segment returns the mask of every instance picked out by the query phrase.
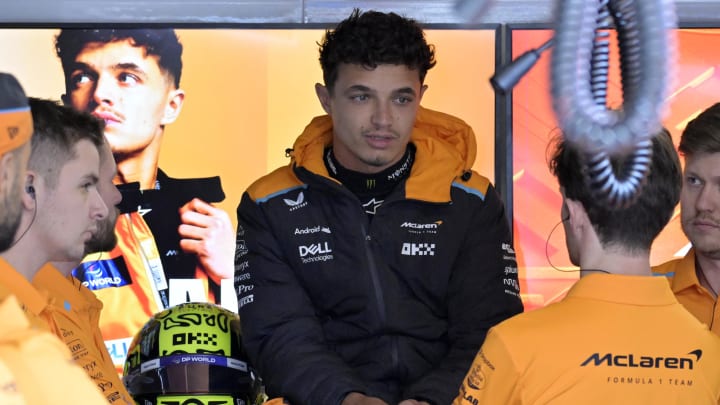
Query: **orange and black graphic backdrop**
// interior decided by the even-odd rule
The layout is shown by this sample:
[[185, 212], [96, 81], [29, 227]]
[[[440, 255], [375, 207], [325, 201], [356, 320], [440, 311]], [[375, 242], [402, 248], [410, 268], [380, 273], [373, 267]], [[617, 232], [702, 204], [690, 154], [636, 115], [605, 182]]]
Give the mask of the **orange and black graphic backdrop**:
[[[574, 269], [567, 256], [562, 226], [558, 226], [550, 236], [552, 228], [560, 221], [561, 198], [556, 181], [548, 170], [548, 141], [558, 133], [557, 125], [551, 103], [549, 70], [551, 53], [546, 52], [535, 67], [515, 87], [513, 95], [513, 206], [515, 246], [518, 258], [523, 296], [527, 310], [562, 299], [569, 287], [578, 277], [577, 272], [563, 273], [552, 268], [550, 264], [562, 270]], [[676, 30], [677, 58], [673, 83], [669, 92], [664, 124], [671, 133], [676, 147], [686, 124], [704, 109], [720, 100], [720, 72], [716, 71], [720, 63], [720, 54], [712, 51], [720, 46], [720, 30], [694, 28]], [[655, 265], [684, 254], [689, 245], [680, 227], [679, 206], [673, 218], [654, 243], [651, 253], [651, 264]], [[527, 50], [538, 47], [551, 37], [551, 30], [517, 29], [512, 32], [513, 57], [517, 57]], [[613, 107], [622, 102], [618, 70], [616, 62], [610, 74], [609, 102]], [[614, 47], [611, 53], [613, 60], [617, 60]]]

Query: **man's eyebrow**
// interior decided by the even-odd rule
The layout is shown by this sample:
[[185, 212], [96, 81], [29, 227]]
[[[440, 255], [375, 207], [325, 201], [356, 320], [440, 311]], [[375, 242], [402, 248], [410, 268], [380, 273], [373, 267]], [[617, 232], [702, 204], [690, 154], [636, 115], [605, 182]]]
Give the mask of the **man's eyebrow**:
[[[369, 87], [363, 85], [354, 85], [347, 88], [345, 92], [359, 91], [366, 92], [375, 93], [375, 91]], [[416, 95], [415, 90], [411, 87], [404, 87], [393, 90], [393, 94], [405, 94]]]
[[[129, 70], [139, 74], [146, 75], [145, 71], [142, 67], [135, 63], [131, 62], [122, 62], [116, 64], [112, 66], [112, 70]], [[76, 61], [71, 64], [72, 70], [79, 70], [96, 71], [96, 69], [87, 63], [83, 62]]]
[[394, 90], [394, 93], [401, 94], [405, 94], [416, 95], [416, 93], [414, 89], [410, 87], [405, 87]]
[[82, 181], [87, 181], [93, 184], [97, 184], [99, 181], [99, 177], [97, 173], [87, 173], [89, 174], [85, 174], [82, 178]]
[[113, 64], [113, 69], [131, 70], [141, 72], [145, 73], [144, 72], [145, 70], [135, 63], [131, 62], [125, 62], [121, 63], [118, 63], [114, 65]]
[[71, 65], [72, 70], [94, 70], [90, 65], [84, 62], [74, 61], [73, 61]]
[[359, 85], [353, 85], [347, 88], [346, 91], [348, 92], [353, 91], [372, 92], [373, 92], [373, 90], [367, 86], [361, 85], [357, 84]]

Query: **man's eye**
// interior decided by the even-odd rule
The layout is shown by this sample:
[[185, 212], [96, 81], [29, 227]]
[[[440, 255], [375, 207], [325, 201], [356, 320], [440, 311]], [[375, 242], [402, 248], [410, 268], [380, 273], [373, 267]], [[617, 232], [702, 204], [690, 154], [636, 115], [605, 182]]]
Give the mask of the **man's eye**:
[[410, 97], [405, 96], [401, 96], [397, 98], [396, 101], [399, 104], [405, 104], [410, 103], [414, 100]]
[[86, 84], [92, 81], [92, 77], [89, 74], [85, 73], [82, 73], [72, 76], [72, 83], [76, 85], [81, 85]]
[[139, 82], [139, 78], [136, 76], [132, 74], [128, 73], [121, 73], [118, 78], [118, 79], [121, 83], [128, 84], [135, 84]]
[[356, 94], [358, 95], [354, 95], [350, 96], [350, 99], [354, 101], [365, 101], [369, 98], [368, 95], [364, 94]]
[[686, 178], [686, 183], [690, 185], [697, 185], [701, 184], [701, 182], [699, 178], [693, 176], [689, 176], [687, 177]]

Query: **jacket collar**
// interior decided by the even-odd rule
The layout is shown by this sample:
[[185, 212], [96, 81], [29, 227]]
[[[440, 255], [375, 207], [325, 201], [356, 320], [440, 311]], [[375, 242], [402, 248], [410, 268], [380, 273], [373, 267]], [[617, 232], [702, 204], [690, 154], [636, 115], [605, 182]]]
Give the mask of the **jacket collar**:
[[[450, 202], [450, 191], [453, 180], [472, 168], [476, 155], [476, 142], [474, 134], [470, 126], [460, 119], [450, 115], [420, 107], [410, 140], [416, 147], [417, 151], [411, 173], [405, 185], [405, 198], [436, 202]], [[314, 117], [296, 141], [291, 154], [293, 166], [303, 168], [318, 175], [330, 178], [323, 161], [323, 150], [333, 142], [333, 125], [329, 115]]]
[[674, 272], [671, 285], [672, 289], [675, 293], [691, 288], [696, 288], [700, 289], [700, 283], [697, 276], [695, 262], [695, 255], [694, 248], [691, 248], [685, 256], [676, 262], [673, 268]]
[[642, 276], [636, 276], [612, 274], [591, 274], [583, 277], [575, 283], [567, 293], [567, 298], [580, 298], [632, 305], [653, 306], [673, 305], [678, 302], [664, 277]]

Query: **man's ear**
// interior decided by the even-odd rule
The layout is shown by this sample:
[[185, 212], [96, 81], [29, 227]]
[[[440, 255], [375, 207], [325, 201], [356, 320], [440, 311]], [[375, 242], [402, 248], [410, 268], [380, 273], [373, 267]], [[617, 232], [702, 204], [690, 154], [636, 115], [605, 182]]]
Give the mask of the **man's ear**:
[[39, 185], [38, 178], [36, 174], [32, 171], [28, 170], [25, 179], [23, 190], [21, 194], [21, 198], [24, 209], [31, 210], [35, 210], [36, 198], [36, 189]]
[[328, 88], [320, 83], [316, 83], [315, 88], [316, 94], [324, 111], [330, 115], [331, 113], [330, 96]]
[[584, 207], [580, 201], [565, 198], [565, 203], [567, 207], [567, 221], [569, 226], [573, 229], [577, 230], [581, 230], [584, 226], [589, 225], [591, 226], [587, 213]]
[[420, 89], [420, 93], [418, 99], [418, 103], [419, 105], [422, 100], [422, 98], [424, 94], [428, 88], [428, 85], [424, 85], [426, 84], [422, 85]]
[[165, 110], [160, 124], [163, 125], [171, 124], [176, 120], [180, 113], [183, 105], [185, 94], [182, 89], [177, 89], [169, 92], [166, 102]]

